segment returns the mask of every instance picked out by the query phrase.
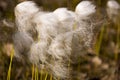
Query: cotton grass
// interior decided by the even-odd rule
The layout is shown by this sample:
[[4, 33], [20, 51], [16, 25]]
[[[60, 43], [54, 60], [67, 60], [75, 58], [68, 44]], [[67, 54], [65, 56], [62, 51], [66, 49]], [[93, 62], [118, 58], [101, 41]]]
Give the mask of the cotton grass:
[[34, 13], [37, 13], [40, 9], [41, 8], [37, 8], [36, 4], [34, 2], [30, 1], [26, 1], [24, 2], [23, 2], [19, 4], [15, 7], [15, 11], [16, 23], [17, 27], [19, 31], [26, 31], [34, 29], [33, 27], [34, 27], [32, 24], [31, 19], [32, 21], [32, 16], [36, 14]]
[[119, 14], [120, 12], [120, 5], [117, 1], [113, 0], [109, 0], [107, 3], [107, 13], [109, 18], [115, 23], [117, 22], [120, 16]]
[[[97, 25], [92, 25], [91, 18], [94, 14], [96, 12], [95, 7], [90, 1], [83, 1], [78, 4], [75, 10], [75, 12], [71, 11], [66, 8], [59, 8], [52, 12], [47, 12], [40, 10], [40, 8], [36, 6], [37, 5], [33, 2], [29, 1], [25, 1], [17, 5], [15, 9], [16, 23], [18, 30], [13, 39], [14, 39], [15, 49], [15, 55], [19, 56], [19, 57], [28, 59], [29, 61], [42, 69], [45, 68], [48, 73], [53, 75], [54, 78], [67, 79], [69, 79], [71, 76], [71, 68], [68, 69], [68, 63], [74, 63], [78, 62], [79, 56], [83, 55], [87, 53], [87, 48], [88, 50], [91, 46], [94, 34], [93, 31], [96, 26]], [[38, 32], [37, 33], [37, 39], [35, 39], [31, 36], [34, 31]], [[75, 28], [72, 27], [76, 26], [75, 27]]]

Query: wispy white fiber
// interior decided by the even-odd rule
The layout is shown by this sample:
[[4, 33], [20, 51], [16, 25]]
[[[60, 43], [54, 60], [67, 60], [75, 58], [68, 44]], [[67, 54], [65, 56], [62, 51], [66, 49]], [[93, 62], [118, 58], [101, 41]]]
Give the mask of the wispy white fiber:
[[68, 33], [58, 35], [52, 42], [49, 48], [48, 52], [52, 57], [53, 55], [53, 58], [57, 59], [61, 59], [62, 60], [64, 58], [69, 58], [70, 54], [71, 54], [72, 48], [71, 47], [73, 46], [71, 46], [73, 34], [73, 32], [66, 32]]
[[96, 9], [95, 11], [95, 7], [92, 3], [92, 2], [86, 0], [81, 2], [76, 6], [75, 12], [82, 18], [85, 18], [90, 17], [88, 16], [92, 14], [95, 13]]
[[65, 66], [64, 62], [59, 61], [55, 61], [54, 63], [48, 65], [50, 68], [50, 72], [55, 75], [53, 76], [57, 79], [68, 79], [69, 77], [69, 69], [65, 67]]
[[76, 16], [74, 12], [69, 10], [66, 8], [59, 8], [57, 9], [53, 12], [56, 16], [61, 24], [62, 30], [61, 29], [62, 34], [63, 32], [67, 32], [73, 30], [73, 26], [74, 26], [76, 20]]
[[114, 22], [115, 22], [119, 19], [117, 18], [120, 17], [119, 13], [120, 15], [120, 5], [117, 1], [113, 0], [109, 0], [107, 3], [107, 13], [109, 18]]
[[120, 9], [120, 7], [119, 3], [115, 0], [110, 0], [107, 2], [107, 6], [110, 8], [116, 9]]
[[29, 51], [31, 44], [32, 46], [33, 40], [33, 39], [29, 33], [25, 32], [18, 32], [20, 31], [16, 32], [14, 36], [13, 37], [15, 49], [15, 56], [21, 58], [25, 56], [27, 57], [28, 56], [27, 52]]
[[51, 39], [56, 36], [59, 32], [58, 33], [59, 27], [60, 29], [59, 23], [56, 17], [53, 13], [46, 13], [42, 15], [41, 15], [38, 13], [34, 18], [33, 22], [35, 23], [37, 32], [38, 32], [38, 37], [39, 35], [40, 39], [44, 39], [46, 41]]
[[17, 26], [19, 31], [26, 31], [34, 29], [31, 21], [33, 16], [34, 14], [35, 16], [35, 12], [36, 13], [41, 9], [39, 8], [38, 8], [34, 2], [30, 1], [25, 1], [19, 4], [15, 7], [15, 11], [16, 23]]
[[[95, 26], [93, 25], [92, 24], [91, 20], [91, 16], [96, 12], [95, 7], [90, 1], [83, 1], [78, 4], [75, 10], [75, 12], [71, 11], [66, 8], [59, 8], [52, 12], [48, 12], [42, 11], [38, 8], [34, 2], [29, 1], [25, 1], [25, 2], [18, 4], [15, 9], [16, 22], [19, 33], [16, 33], [14, 39], [16, 54], [16, 55], [20, 56], [24, 56], [25, 53], [29, 59], [29, 61], [38, 66], [44, 66], [47, 71], [55, 77], [53, 78], [58, 78], [66, 80], [70, 77], [70, 72], [68, 68], [68, 63], [73, 62], [77, 62], [80, 55], [82, 55], [86, 53], [88, 48], [91, 44], [93, 38], [92, 38], [94, 34], [93, 35], [93, 30]], [[30, 34], [29, 29], [31, 32], [35, 29], [38, 35], [37, 34], [37, 39], [33, 40], [33, 39]]]
[[40, 62], [40, 64], [45, 63], [46, 59], [46, 53], [48, 44], [47, 46], [46, 42], [42, 41], [39, 42], [37, 42], [32, 44], [30, 49], [29, 56], [30, 61], [38, 65]]

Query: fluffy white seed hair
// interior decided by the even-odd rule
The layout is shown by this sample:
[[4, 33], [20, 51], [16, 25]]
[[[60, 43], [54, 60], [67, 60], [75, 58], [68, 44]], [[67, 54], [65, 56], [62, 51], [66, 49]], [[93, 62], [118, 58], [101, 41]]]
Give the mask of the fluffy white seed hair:
[[57, 59], [62, 60], [63, 57], [68, 58], [69, 58], [69, 57], [71, 53], [72, 48], [71, 47], [72, 41], [71, 43], [73, 35], [73, 31], [69, 32], [66, 33], [62, 34], [61, 34], [57, 36], [56, 37], [53, 41], [52, 39], [52, 42], [49, 48], [48, 52], [53, 58]]
[[107, 10], [106, 8], [108, 16], [115, 24], [119, 19], [120, 15], [119, 16], [120, 10], [120, 4], [114, 0], [109, 0], [107, 3]]
[[27, 53], [30, 49], [31, 44], [32, 46], [33, 40], [33, 39], [29, 33], [25, 32], [18, 32], [20, 31], [16, 32], [13, 38], [15, 50], [15, 56], [21, 59], [25, 56], [26, 58], [28, 55]]
[[59, 21], [61, 24], [62, 30], [64, 31], [61, 31], [62, 33], [67, 32], [72, 30], [74, 25], [76, 21], [76, 17], [75, 13], [71, 11], [66, 8], [59, 8], [57, 9], [53, 12], [57, 17]]
[[50, 68], [50, 70], [49, 71], [53, 74], [55, 79], [57, 80], [59, 78], [63, 80], [68, 80], [69, 76], [70, 76], [69, 73], [69, 69], [64, 66], [68, 65], [63, 63], [65, 62], [62, 60], [64, 62], [61, 62], [61, 60], [59, 61], [60, 60], [56, 61], [58, 60], [54, 61], [52, 64], [48, 64], [48, 65]]
[[[70, 11], [65, 8], [59, 8], [52, 12], [41, 12], [37, 6], [36, 8], [36, 4], [30, 1], [25, 1], [25, 2], [18, 4], [18, 5], [15, 10], [16, 19], [18, 30], [20, 33], [18, 34], [16, 33], [15, 41], [14, 41], [16, 45], [15, 47], [18, 52], [19, 52], [19, 56], [22, 51], [23, 53], [25, 48], [26, 52], [26, 53], [30, 61], [38, 66], [40, 66], [44, 65], [48, 72], [53, 74], [56, 79], [58, 77], [64, 80], [69, 78], [70, 76], [70, 71], [68, 70], [68, 66], [69, 60], [74, 62], [78, 61], [78, 56], [80, 56], [82, 54], [86, 53], [86, 48], [88, 49], [89, 45], [90, 46], [93, 35], [93, 33], [92, 31], [94, 26], [89, 22], [91, 18], [89, 16], [96, 12], [95, 7], [90, 1], [83, 1], [77, 5], [75, 12]], [[31, 29], [36, 29], [36, 30], [38, 34], [36, 42], [35, 40], [34, 42], [28, 30], [33, 30]], [[73, 28], [75, 22], [76, 23], [76, 27], [75, 31]], [[35, 27], [32, 26], [33, 23]], [[72, 60], [71, 58], [72, 56]]]
[[95, 11], [95, 7], [92, 3], [92, 2], [85, 0], [87, 1], [83, 1], [79, 3], [76, 7], [75, 12], [81, 17], [87, 17], [92, 14], [95, 13], [96, 9]]
[[67, 8], [60, 8], [56, 9], [53, 13], [56, 14], [56, 15], [60, 21], [64, 21], [74, 19], [75, 17], [75, 16], [74, 12], [67, 10]]
[[48, 45], [47, 42], [43, 41], [37, 41], [39, 42], [34, 42], [31, 46], [29, 53], [29, 58], [30, 62], [31, 62], [37, 65], [43, 65], [41, 64], [46, 63], [46, 61], [47, 55], [46, 57]]
[[92, 22], [91, 16], [92, 18], [94, 13], [95, 15], [96, 9], [95, 10], [96, 6], [93, 4], [92, 3], [92, 2], [85, 0], [86, 1], [81, 1], [76, 7], [75, 12], [77, 16], [76, 19], [77, 17], [76, 21], [77, 19], [77, 25], [80, 32], [81, 29], [82, 34], [81, 32], [82, 36], [84, 36], [85, 45], [88, 46], [90, 46], [93, 38], [92, 39], [93, 35], [93, 30], [95, 27], [94, 25], [93, 27], [91, 20]]
[[119, 3], [114, 0], [110, 0], [107, 2], [107, 6], [110, 8], [116, 9], [120, 9], [120, 7]]
[[44, 39], [46, 41], [52, 39], [52, 37], [55, 37], [58, 33], [59, 27], [60, 29], [58, 20], [55, 15], [51, 12], [52, 13], [45, 13], [41, 15], [41, 13], [39, 14], [40, 13], [36, 14], [36, 15], [33, 20], [34, 24], [36, 25], [36, 29], [38, 33], [38, 36], [41, 38], [39, 39]]
[[15, 11], [16, 23], [17, 26], [19, 31], [27, 31], [32, 29], [30, 28], [34, 28], [33, 27], [31, 22], [32, 18], [35, 14], [36, 13], [41, 9], [39, 8], [38, 8], [34, 2], [30, 1], [25, 1], [21, 3], [20, 3], [15, 7]]
[[[84, 55], [87, 53], [88, 46], [90, 45], [92, 37], [94, 37], [90, 34], [92, 33], [88, 34], [83, 30], [79, 28], [80, 29], [73, 30], [75, 31], [71, 31], [61, 34], [58, 35], [54, 38], [56, 39], [53, 39], [50, 46], [49, 45], [48, 53], [51, 57], [52, 56], [54, 61], [53, 62], [57, 63], [57, 64], [56, 65], [50, 64], [54, 66], [51, 69], [53, 74], [56, 76], [63, 78], [67, 78], [71, 77], [69, 76], [70, 74], [68, 68], [65, 66], [69, 63], [69, 59], [71, 63], [72, 60], [73, 63], [77, 63], [78, 59], [79, 61], [79, 56]], [[60, 62], [62, 63], [59, 63], [58, 62], [58, 60]], [[60, 66], [59, 64], [60, 64], [62, 65]], [[58, 63], [58, 66], [57, 65]], [[57, 70], [58, 69], [60, 70]], [[65, 75], [62, 75], [63, 74]]]

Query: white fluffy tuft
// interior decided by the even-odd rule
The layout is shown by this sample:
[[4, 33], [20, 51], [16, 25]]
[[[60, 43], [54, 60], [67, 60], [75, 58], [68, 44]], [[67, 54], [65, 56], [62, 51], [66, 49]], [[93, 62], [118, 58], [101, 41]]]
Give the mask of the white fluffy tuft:
[[109, 18], [115, 23], [117, 22], [120, 16], [119, 14], [120, 12], [120, 4], [118, 3], [114, 0], [109, 0], [107, 3], [107, 13]]
[[[14, 40], [15, 54], [16, 57], [22, 58], [23, 56], [26, 56], [27, 57], [28, 55], [26, 54], [29, 50], [31, 45], [32, 45], [33, 42], [33, 39], [30, 34], [26, 32], [20, 32], [19, 31], [15, 33], [14, 37], [13, 37], [13, 40]], [[23, 54], [21, 55], [21, 54]], [[24, 55], [22, 56], [22, 55]]]
[[15, 9], [16, 23], [17, 26], [19, 31], [26, 31], [34, 29], [33, 28], [32, 22], [31, 22], [33, 15], [34, 15], [41, 9], [39, 8], [38, 8], [34, 2], [30, 1], [25, 1], [21, 3], [16, 6]]
[[[31, 1], [25, 1], [25, 2], [18, 4], [16, 8], [15, 9], [16, 21], [19, 33], [18, 35], [16, 32], [14, 40], [16, 52], [19, 52], [19, 55], [17, 56], [24, 56], [21, 52], [24, 52], [24, 49], [26, 49], [26, 52], [27, 56], [32, 63], [38, 65], [36, 66], [40, 66], [44, 65], [48, 72], [53, 74], [55, 76], [53, 77], [58, 77], [62, 79], [69, 78], [70, 76], [70, 72], [68, 69], [68, 63], [72, 62], [76, 62], [79, 60], [77, 60], [80, 55], [85, 54], [88, 48], [91, 44], [93, 35], [93, 30], [94, 26], [92, 24], [91, 26], [90, 18], [91, 20], [90, 15], [94, 13], [96, 10], [95, 11], [95, 6], [89, 1], [83, 1], [77, 5], [75, 12], [68, 10], [65, 8], [59, 8], [52, 12], [47, 12], [39, 11], [39, 8], [35, 6], [37, 5]], [[37, 32], [37, 39], [35, 40], [34, 41], [30, 34], [29, 36], [29, 31], [30, 29], [32, 33], [32, 31], [34, 28]], [[75, 29], [72, 28], [75, 27]]]
[[67, 10], [67, 8], [60, 8], [56, 9], [53, 13], [57, 16], [60, 21], [64, 21], [74, 19], [75, 17], [75, 16], [74, 12]]
[[74, 12], [71, 11], [66, 8], [60, 8], [56, 9], [53, 13], [55, 14], [59, 21], [62, 28], [61, 31], [61, 33], [67, 32], [73, 30], [73, 26], [74, 26], [76, 20], [76, 16]]
[[107, 3], [107, 7], [115, 9], [120, 9], [120, 7], [119, 3], [118, 3], [114, 0], [109, 0]]
[[71, 32], [66, 32], [68, 33], [58, 35], [52, 42], [50, 46], [48, 51], [51, 56], [53, 56], [53, 58], [62, 60], [62, 58], [69, 58], [70, 55], [72, 50], [71, 46], [73, 33]]
[[37, 32], [38, 32], [38, 35], [40, 39], [44, 39], [46, 41], [51, 39], [57, 35], [58, 33], [59, 28], [60, 28], [58, 24], [59, 24], [57, 19], [53, 13], [47, 13], [40, 15], [39, 13], [34, 17], [33, 22], [35, 23]]
[[95, 13], [96, 9], [95, 11], [95, 6], [89, 1], [83, 1], [79, 3], [76, 7], [75, 12], [81, 17], [87, 17], [92, 14]]

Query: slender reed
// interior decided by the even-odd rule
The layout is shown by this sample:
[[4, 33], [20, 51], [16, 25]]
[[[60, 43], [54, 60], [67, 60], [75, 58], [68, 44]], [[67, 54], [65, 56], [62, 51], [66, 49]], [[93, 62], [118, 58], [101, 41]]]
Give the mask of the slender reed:
[[33, 63], [32, 68], [32, 80], [34, 80], [34, 77], [35, 67]]
[[45, 80], [47, 80], [48, 74], [46, 71]]
[[12, 48], [11, 54], [9, 67], [7, 76], [7, 80], [10, 80], [11, 74], [11, 70], [12, 62], [14, 54], [14, 49]]
[[50, 80], [52, 80], [52, 73], [50, 76]]
[[41, 80], [42, 80], [42, 78], [43, 70], [41, 68], [40, 79]]
[[38, 69], [39, 68], [35, 67], [35, 80], [38, 80]]
[[100, 35], [97, 42], [95, 46], [96, 55], [99, 56], [100, 49], [103, 37], [104, 29], [105, 31], [104, 25], [103, 25], [101, 30]]
[[[119, 46], [120, 42], [119, 43], [120, 40], [120, 36], [119, 38], [120, 34], [120, 27], [119, 29], [120, 25], [118, 21], [117, 24], [117, 47], [119, 50], [120, 44]], [[116, 51], [115, 56], [115, 60], [119, 59], [118, 58], [118, 51]]]

